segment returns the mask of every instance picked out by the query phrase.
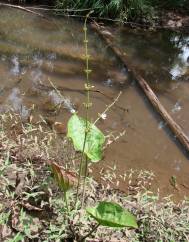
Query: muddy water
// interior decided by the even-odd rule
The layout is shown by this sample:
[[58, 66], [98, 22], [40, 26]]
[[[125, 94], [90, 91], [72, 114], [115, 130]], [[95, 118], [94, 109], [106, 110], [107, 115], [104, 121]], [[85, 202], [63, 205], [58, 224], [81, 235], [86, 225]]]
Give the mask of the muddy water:
[[[9, 110], [13, 110], [21, 115], [23, 119], [27, 119], [31, 112], [36, 120], [43, 117], [54, 122], [59, 121], [65, 124], [73, 112], [78, 111], [83, 115], [83, 107], [84, 95], [83, 91], [84, 81], [83, 41], [82, 24], [70, 19], [51, 18], [43, 19], [27, 13], [9, 9], [1, 9], [0, 22], [0, 113]], [[159, 186], [162, 194], [173, 194], [178, 198], [189, 195], [189, 174], [189, 161], [187, 156], [165, 124], [152, 108], [132, 77], [127, 76], [127, 71], [117, 60], [95, 33], [89, 32], [89, 38], [91, 59], [90, 64], [93, 71], [91, 77], [94, 86], [106, 95], [106, 97], [98, 93], [92, 93], [93, 108], [91, 112], [91, 119], [95, 120], [98, 113], [102, 112], [111, 101], [111, 97], [116, 97], [120, 90], [123, 92], [117, 104], [107, 115], [107, 119], [99, 122], [98, 126], [103, 130], [105, 134], [117, 136], [121, 132], [126, 130], [126, 135], [107, 148], [104, 155], [104, 160], [93, 167], [97, 178], [102, 167], [106, 168], [116, 166], [117, 177], [130, 169], [142, 169], [151, 170], [157, 175], [152, 188], [156, 190]], [[188, 58], [189, 54], [188, 37], [166, 32], [151, 32], [133, 31], [126, 29], [111, 29], [117, 36], [117, 43], [127, 54], [135, 66], [148, 81], [174, 119], [182, 126], [186, 134], [189, 135], [189, 82], [188, 78], [189, 70]], [[180, 188], [176, 191], [170, 184], [170, 177], [175, 175]], [[60, 89], [63, 97], [60, 98], [52, 87], [50, 81]], [[126, 184], [120, 180], [120, 188], [126, 190]], [[63, 107], [57, 110], [57, 106], [63, 102]], [[126, 109], [125, 113], [122, 108]]]

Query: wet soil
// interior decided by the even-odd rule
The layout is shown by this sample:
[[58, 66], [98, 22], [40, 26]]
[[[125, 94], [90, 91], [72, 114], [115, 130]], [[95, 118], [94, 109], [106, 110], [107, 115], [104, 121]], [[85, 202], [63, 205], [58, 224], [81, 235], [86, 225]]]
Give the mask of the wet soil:
[[168, 12], [162, 11], [159, 17], [159, 22], [161, 26], [165, 28], [169, 28], [175, 30], [180, 30], [184, 32], [189, 33], [189, 18], [188, 14], [184, 12], [184, 13], [176, 11], [166, 11]]

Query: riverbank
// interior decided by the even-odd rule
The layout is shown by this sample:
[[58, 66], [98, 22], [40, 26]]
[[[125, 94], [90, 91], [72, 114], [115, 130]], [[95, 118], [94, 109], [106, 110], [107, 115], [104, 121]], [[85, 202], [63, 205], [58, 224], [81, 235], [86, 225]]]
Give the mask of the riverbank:
[[[34, 124], [31, 116], [29, 121], [23, 123], [18, 115], [8, 113], [0, 116], [0, 146], [1, 150], [0, 161], [0, 202], [0, 235], [1, 241], [70, 241], [72, 233], [68, 225], [64, 223], [64, 205], [61, 192], [57, 187], [53, 180], [53, 176], [48, 166], [49, 160], [55, 161], [62, 167], [76, 173], [78, 169], [78, 154], [75, 153], [67, 139], [56, 135], [56, 130], [51, 130], [44, 120]], [[124, 174], [125, 184], [129, 184], [132, 195], [124, 193], [108, 185], [111, 177], [111, 172], [104, 177], [104, 184], [99, 184], [90, 177], [87, 179], [86, 200], [86, 206], [90, 206], [100, 201], [111, 201], [119, 204], [133, 213], [136, 217], [139, 228], [134, 230], [120, 229], [122, 230], [109, 229], [105, 227], [100, 227], [88, 241], [114, 241], [188, 241], [189, 237], [188, 219], [189, 207], [188, 199], [181, 201], [177, 204], [171, 201], [170, 197], [163, 198], [159, 201], [159, 196], [150, 192], [150, 186], [153, 182], [154, 177], [152, 173], [147, 171], [135, 171], [135, 177], [133, 171], [128, 171], [128, 174]], [[82, 234], [89, 232], [89, 228], [95, 224], [88, 215], [87, 217], [83, 209], [80, 224], [78, 224], [78, 215], [74, 213], [70, 215], [72, 226]], [[75, 188], [69, 193], [70, 201], [72, 205], [75, 195]]]
[[[49, 165], [56, 162], [63, 172], [70, 172], [77, 178], [80, 154], [74, 150], [72, 145], [66, 137], [66, 131], [67, 122], [75, 111], [80, 113], [84, 117], [83, 105], [85, 92], [84, 87], [83, 62], [83, 24], [72, 19], [56, 18], [42, 18], [29, 13], [13, 9], [5, 9], [1, 11], [0, 31], [1, 29], [0, 58], [1, 83], [0, 98], [0, 151], [0, 231], [1, 241], [57, 241], [73, 242], [73, 226], [76, 233], [87, 234], [90, 228], [97, 225], [84, 211], [85, 207], [90, 206], [104, 200], [118, 203], [131, 212], [136, 218], [139, 228], [115, 230], [100, 226], [89, 241], [102, 242], [109, 241], [170, 241], [187, 241], [189, 236], [188, 225], [188, 214], [189, 210], [188, 199], [182, 197], [188, 195], [188, 161], [172, 135], [168, 131], [164, 122], [152, 110], [133, 79], [127, 75], [127, 71], [107, 49], [106, 45], [92, 31], [88, 31], [91, 58], [90, 66], [93, 70], [91, 77], [97, 91], [91, 94], [91, 99], [93, 106], [90, 116], [92, 121], [96, 120], [106, 107], [122, 92], [120, 99], [107, 115], [98, 121], [98, 127], [104, 132], [107, 142], [103, 151], [103, 158], [101, 162], [89, 166], [89, 172], [87, 180], [85, 206], [77, 211], [71, 210], [69, 219], [65, 220], [65, 206], [62, 193], [55, 183]], [[110, 29], [117, 37], [116, 42], [134, 61], [135, 68], [141, 71], [170, 113], [183, 127], [188, 132], [188, 113], [184, 111], [188, 107], [187, 56], [187, 43], [188, 37], [174, 33], [135, 30], [117, 29]], [[69, 193], [69, 207], [73, 208], [76, 195], [76, 185]], [[173, 198], [164, 195], [174, 193], [179, 196], [179, 203], [173, 202]], [[159, 188], [160, 192], [148, 192]], [[82, 197], [79, 193], [79, 208]], [[79, 223], [78, 211], [82, 215]]]
[[[128, 1], [128, 3], [124, 5], [121, 1], [117, 3], [111, 0], [107, 5], [102, 2], [98, 2], [92, 1], [91, 3], [87, 3], [80, 1], [78, 1], [75, 3], [71, 1], [66, 1], [58, 0], [53, 2], [51, 1], [43, 1], [10, 1], [10, 3], [22, 5], [22, 6], [32, 10], [39, 13], [40, 12], [44, 13], [49, 12], [59, 16], [70, 16], [75, 18], [79, 18], [83, 19], [91, 10], [92, 12], [90, 16], [91, 20], [102, 21], [106, 23], [116, 23], [125, 25], [133, 28], [156, 29], [168, 29], [176, 31], [183, 31], [187, 33], [189, 32], [189, 8], [188, 4], [185, 0], [181, 0], [177, 2], [170, 2], [162, 4], [161, 1], [156, 1], [155, 4], [150, 2], [135, 0], [137, 1]], [[2, 2], [6, 4], [3, 0]]]
[[[1, 30], [1, 43], [0, 47], [1, 59], [0, 65], [1, 77], [1, 111], [13, 110], [21, 115], [24, 120], [30, 115], [31, 110], [37, 120], [41, 116], [48, 119], [49, 123], [60, 122], [66, 124], [71, 114], [75, 110], [84, 115], [83, 104], [85, 96], [83, 82], [84, 78], [83, 69], [83, 26], [81, 21], [76, 21], [70, 18], [56, 18], [52, 17], [42, 18], [27, 12], [9, 8], [3, 8], [1, 14], [0, 26]], [[189, 166], [187, 157], [173, 136], [169, 135], [169, 131], [166, 124], [155, 114], [153, 110], [145, 100], [145, 97], [132, 78], [126, 71], [100, 38], [93, 31], [89, 29], [90, 67], [92, 69], [91, 78], [96, 90], [92, 95], [93, 109], [91, 113], [91, 119], [96, 120], [97, 114], [102, 112], [122, 90], [118, 104], [108, 114], [108, 118], [99, 122], [100, 129], [105, 131], [105, 135], [111, 140], [117, 137], [125, 131], [125, 135], [106, 149], [101, 165], [96, 164], [94, 172], [100, 184], [102, 180], [100, 176], [102, 167], [106, 170], [116, 165], [116, 176], [119, 181], [119, 188], [127, 192], [124, 182], [119, 179], [123, 172], [131, 169], [152, 170], [157, 178], [154, 192], [160, 187], [161, 197], [172, 193], [177, 201], [188, 195], [187, 185], [189, 184], [188, 172]], [[188, 49], [187, 44], [188, 36], [166, 31], [144, 31], [140, 29], [116, 28], [109, 26], [108, 31], [121, 51], [126, 52], [134, 68], [144, 77], [174, 120], [183, 127], [184, 133], [188, 133], [188, 113], [184, 110], [188, 107], [187, 57]], [[179, 187], [178, 191], [169, 184], [172, 176], [175, 176]], [[48, 80], [54, 84], [61, 93], [61, 99]]]

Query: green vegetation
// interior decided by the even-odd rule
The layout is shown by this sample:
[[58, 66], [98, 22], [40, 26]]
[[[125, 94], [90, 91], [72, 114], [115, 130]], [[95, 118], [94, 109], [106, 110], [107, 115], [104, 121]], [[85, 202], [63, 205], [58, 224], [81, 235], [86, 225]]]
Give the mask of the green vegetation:
[[[119, 96], [97, 117], [96, 121], [90, 121], [89, 110], [92, 106], [90, 99], [90, 91], [93, 87], [90, 81], [90, 75], [88, 46], [86, 18], [84, 26], [85, 68], [86, 80], [85, 84], [86, 102], [84, 103], [86, 114], [84, 118], [75, 113], [70, 118], [67, 125], [67, 137], [59, 137], [47, 124], [43, 119], [33, 125], [31, 116], [25, 124], [20, 116], [9, 113], [2, 115], [0, 121], [0, 222], [0, 240], [9, 242], [26, 241], [60, 242], [59, 241], [84, 242], [88, 239], [93, 239], [110, 241], [121, 240], [134, 242], [147, 241], [176, 241], [188, 241], [189, 235], [189, 204], [186, 199], [180, 204], [176, 205], [168, 198], [163, 199], [163, 202], [159, 202], [159, 198], [146, 191], [149, 179], [151, 184], [151, 173], [143, 171], [139, 173], [132, 185], [133, 170], [123, 175], [124, 182], [128, 178], [128, 187], [132, 186], [132, 191], [136, 191], [132, 196], [110, 188], [108, 182], [112, 173], [108, 171], [107, 180], [104, 172], [105, 185], [99, 184], [89, 177], [89, 165], [102, 159], [104, 146], [106, 138], [102, 131], [96, 127], [97, 122], [104, 117], [109, 110], [115, 103]], [[172, 176], [172, 181], [175, 188], [177, 187], [176, 177]], [[61, 94], [52, 83], [56, 93]], [[143, 181], [146, 186], [140, 187]], [[52, 181], [56, 181], [56, 186]]]
[[164, 2], [160, 0], [156, 0], [157, 2], [157, 3], [161, 5], [161, 4], [165, 7], [171, 9], [176, 9], [176, 8], [185, 10], [189, 10], [189, 2], [186, 0], [170, 0], [164, 1]]
[[[94, 15], [95, 16], [109, 18], [117, 18], [121, 20], [134, 19], [138, 17], [142, 17], [144, 14], [147, 18], [152, 12], [152, 8], [150, 4], [145, 0], [130, 0], [126, 1], [122, 0], [109, 0], [105, 1], [101, 0], [95, 1], [85, 1], [79, 0], [75, 1], [65, 0], [57, 0], [56, 4], [57, 8], [68, 9], [73, 9], [77, 10], [89, 9], [94, 10], [93, 16]], [[77, 11], [73, 11], [74, 14], [80, 14], [82, 13]], [[83, 13], [81, 14], [85, 14], [85, 10]]]
[[[109, 185], [111, 180], [115, 178], [115, 170], [111, 168], [104, 170], [104, 184], [99, 184], [90, 178], [87, 177], [85, 205], [87, 212], [93, 216], [87, 215], [85, 209], [76, 211], [71, 209], [75, 202], [75, 193], [71, 187], [67, 190], [69, 215], [67, 220], [67, 211], [62, 194], [62, 190], [58, 189], [53, 182], [52, 172], [47, 168], [47, 162], [55, 160], [60, 164], [64, 159], [63, 167], [59, 165], [58, 166], [64, 174], [65, 182], [67, 182], [65, 174], [69, 177], [69, 181], [71, 181], [71, 173], [67, 172], [66, 166], [72, 170], [74, 175], [78, 170], [77, 164], [74, 166], [72, 161], [79, 159], [76, 153], [71, 157], [72, 149], [67, 139], [62, 139], [54, 133], [44, 121], [41, 121], [36, 124], [30, 123], [22, 123], [19, 116], [8, 113], [0, 116], [0, 142], [1, 146], [0, 161], [1, 172], [0, 173], [0, 237], [2, 242], [29, 241], [57, 242], [66, 241], [66, 237], [71, 239], [70, 225], [78, 232], [84, 236], [88, 234], [92, 242], [95, 238], [100, 241], [102, 238], [106, 241], [129, 241], [133, 242], [150, 241], [156, 242], [163, 241], [174, 242], [188, 241], [189, 235], [189, 202], [187, 199], [182, 201], [178, 204], [173, 203], [169, 197], [159, 199], [158, 195], [153, 194], [146, 190], [153, 181], [154, 177], [152, 173], [145, 171], [141, 171], [129, 170], [121, 176], [123, 180], [130, 190], [135, 192], [131, 194], [123, 193], [116, 189], [112, 189]], [[128, 225], [128, 214], [126, 208], [135, 215], [139, 229], [126, 230], [125, 228], [115, 229], [111, 229], [106, 226], [98, 226], [98, 223], [94, 223], [93, 217], [106, 221], [105, 213], [107, 208], [101, 214], [101, 201], [109, 201], [113, 202], [113, 207], [108, 207], [109, 221]], [[119, 214], [123, 214], [119, 220], [112, 219], [109, 209]], [[133, 227], [137, 227], [136, 226], [133, 216], [129, 214]], [[19, 140], [24, 140], [23, 145], [19, 144]], [[17, 133], [18, 140], [12, 135]], [[80, 199], [76, 206], [80, 208]], [[94, 228], [94, 233], [90, 233]], [[110, 204], [106, 202], [105, 206]], [[124, 215], [126, 212], [126, 219]]]
[[[115, 20], [119, 22], [128, 22], [126, 21], [139, 22], [145, 24], [151, 24], [157, 22], [159, 16], [165, 15], [166, 17], [166, 12], [171, 11], [178, 13], [179, 12], [186, 14], [189, 13], [189, 0], [165, 0], [167, 1], [159, 0], [54, 0], [47, 3], [56, 7], [56, 13], [59, 15], [67, 15], [83, 17], [87, 15], [90, 10], [93, 10], [93, 14], [90, 15], [99, 19], [106, 20]], [[10, 0], [11, 3], [17, 3], [21, 4], [26, 3], [44, 3], [41, 1], [17, 0], [19, 1]]]
[[[77, 189], [74, 204], [71, 204], [69, 199], [68, 192], [73, 186], [73, 182], [74, 176], [64, 172], [59, 165], [54, 162], [50, 162], [50, 166], [54, 175], [54, 177], [59, 187], [63, 193], [63, 199], [65, 208], [65, 212], [64, 216], [66, 221], [70, 228], [71, 238], [74, 241], [83, 242], [97, 230], [99, 226], [106, 226], [112, 228], [122, 228], [126, 227], [133, 228], [138, 228], [135, 216], [134, 216], [129, 212], [116, 203], [104, 201], [100, 201], [97, 206], [87, 208], [86, 211], [97, 223], [89, 232], [84, 235], [82, 235], [77, 231], [75, 227], [71, 225], [70, 219], [71, 215], [70, 212], [76, 215], [79, 211], [79, 219], [80, 221], [82, 211], [85, 206], [86, 194], [86, 182], [88, 171], [89, 162], [99, 162], [102, 158], [103, 146], [105, 142], [105, 136], [95, 125], [98, 119], [93, 124], [89, 119], [89, 108], [93, 107], [90, 101], [90, 91], [93, 87], [90, 82], [90, 75], [91, 71], [89, 68], [89, 60], [90, 56], [88, 52], [87, 23], [87, 16], [84, 25], [84, 40], [86, 68], [85, 70], [86, 78], [85, 86], [86, 98], [84, 105], [86, 113], [85, 118], [80, 117], [74, 113], [69, 120], [67, 127], [68, 132], [67, 137], [70, 138], [73, 143], [75, 150], [81, 152], [81, 157], [79, 167], [79, 175], [77, 179]], [[79, 191], [82, 190], [80, 202], [78, 203]], [[79, 229], [80, 225], [78, 225]]]
[[[84, 15], [89, 9], [94, 10], [93, 16], [108, 18], [118, 19], [121, 21], [134, 20], [134, 21], [143, 19], [151, 21], [153, 19], [155, 11], [170, 10], [181, 10], [185, 12], [189, 11], [189, 4], [188, 0], [168, 0], [166, 1], [158, 0], [105, 0], [107, 1], [101, 0], [92, 0], [94, 1], [88, 0], [56, 0], [56, 4], [57, 8], [61, 8], [65, 10], [68, 9], [73, 9], [73, 14]], [[79, 12], [78, 10], [83, 10], [86, 9], [86, 11]]]
[[79, 117], [75, 114], [70, 118], [70, 119], [68, 123], [68, 137], [70, 137], [73, 141], [75, 149], [79, 151], [83, 151], [84, 150], [85, 155], [87, 155], [90, 160], [94, 162], [96, 162], [102, 159], [102, 151], [103, 145], [105, 141], [105, 138], [102, 132], [93, 124], [87, 121], [87, 125], [89, 130], [86, 139], [85, 148], [83, 148], [84, 144], [85, 136], [86, 122], [83, 118]]

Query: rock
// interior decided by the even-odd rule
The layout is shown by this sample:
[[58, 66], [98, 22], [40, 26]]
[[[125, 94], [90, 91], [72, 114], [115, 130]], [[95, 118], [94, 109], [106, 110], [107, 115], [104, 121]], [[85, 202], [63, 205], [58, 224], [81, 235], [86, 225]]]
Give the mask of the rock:
[[51, 98], [47, 99], [43, 102], [41, 106], [42, 110], [46, 111], [47, 112], [52, 112], [56, 111], [56, 107], [57, 108], [55, 104], [49, 99]]
[[167, 25], [171, 27], [175, 27], [175, 21], [171, 20], [169, 20], [167, 24]]

